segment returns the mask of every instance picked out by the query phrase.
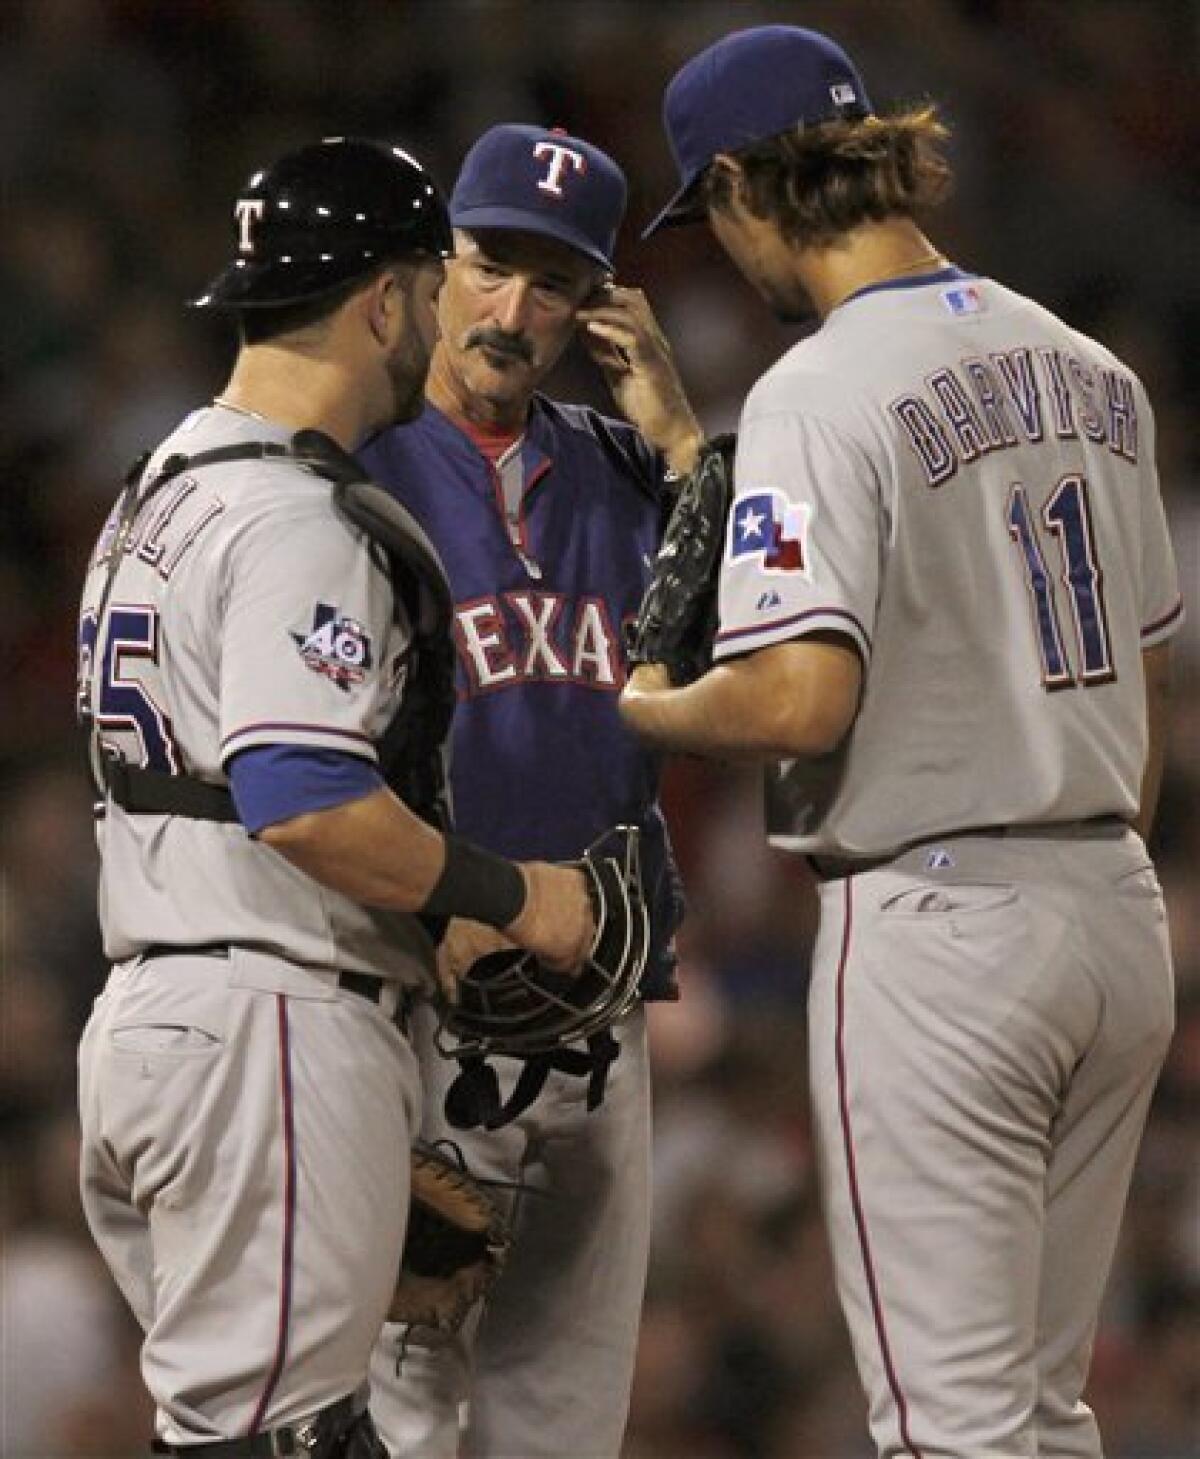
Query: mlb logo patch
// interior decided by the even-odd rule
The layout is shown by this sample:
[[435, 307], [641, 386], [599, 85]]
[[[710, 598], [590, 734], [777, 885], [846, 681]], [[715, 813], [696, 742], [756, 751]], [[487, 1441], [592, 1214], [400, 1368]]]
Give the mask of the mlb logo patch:
[[837, 105], [848, 105], [856, 102], [857, 98], [854, 88], [851, 84], [844, 82], [830, 85], [830, 95], [833, 102]]
[[370, 637], [362, 625], [351, 618], [342, 616], [335, 606], [319, 601], [314, 610], [312, 628], [305, 634], [292, 632], [291, 636], [304, 663], [311, 670], [328, 679], [345, 692], [363, 681], [373, 661]]
[[955, 864], [953, 856], [946, 848], [936, 847], [929, 851], [926, 858], [926, 869], [931, 871], [952, 869]]
[[942, 302], [949, 312], [957, 318], [982, 312], [984, 305], [983, 296], [978, 286], [972, 283], [957, 285], [944, 289], [941, 294]]
[[807, 538], [811, 504], [793, 502], [776, 488], [746, 496], [735, 502], [730, 519], [730, 557], [732, 561], [761, 556], [763, 570], [807, 574], [809, 558]]

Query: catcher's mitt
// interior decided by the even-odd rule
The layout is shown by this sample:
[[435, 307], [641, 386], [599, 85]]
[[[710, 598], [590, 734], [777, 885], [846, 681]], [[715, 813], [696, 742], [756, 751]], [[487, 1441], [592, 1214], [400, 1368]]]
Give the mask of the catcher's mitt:
[[636, 618], [626, 637], [630, 664], [659, 663], [667, 667], [672, 683], [685, 686], [711, 668], [713, 640], [717, 629], [717, 579], [732, 494], [734, 435], [725, 435], [704, 444], [695, 469], [684, 478], [654, 563], [653, 575]]
[[399, 1276], [388, 1315], [389, 1321], [451, 1332], [458, 1329], [473, 1304], [489, 1291], [504, 1265], [511, 1242], [510, 1227], [493, 1197], [454, 1159], [435, 1146], [419, 1142], [411, 1150], [411, 1192], [409, 1218]]

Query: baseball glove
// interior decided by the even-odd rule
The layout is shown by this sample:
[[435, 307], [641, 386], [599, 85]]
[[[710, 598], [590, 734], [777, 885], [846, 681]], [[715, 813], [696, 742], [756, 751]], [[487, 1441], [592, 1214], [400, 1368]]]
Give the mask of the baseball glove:
[[653, 576], [626, 639], [630, 664], [659, 663], [667, 667], [673, 685], [687, 685], [711, 668], [713, 643], [717, 626], [717, 580], [732, 492], [734, 436], [724, 435], [704, 444], [695, 469], [684, 478], [654, 563]]
[[397, 1284], [388, 1315], [389, 1321], [447, 1332], [457, 1331], [473, 1304], [489, 1291], [504, 1265], [511, 1242], [510, 1228], [493, 1197], [467, 1173], [463, 1165], [434, 1145], [418, 1142], [411, 1151], [411, 1193], [408, 1225]]

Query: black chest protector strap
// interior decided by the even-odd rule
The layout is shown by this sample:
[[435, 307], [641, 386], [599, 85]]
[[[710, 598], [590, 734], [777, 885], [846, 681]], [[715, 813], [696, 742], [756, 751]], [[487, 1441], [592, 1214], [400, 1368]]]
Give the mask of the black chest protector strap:
[[[239, 443], [186, 455], [169, 455], [145, 492], [139, 490], [148, 456], [141, 457], [129, 471], [112, 542], [102, 561], [109, 566], [96, 615], [101, 624], [136, 520], [143, 507], [171, 478], [209, 466], [240, 461], [273, 459], [306, 468], [332, 482], [335, 506], [383, 552], [399, 610], [402, 604], [414, 627], [410, 661], [402, 704], [377, 745], [383, 777], [414, 811], [440, 826], [449, 821], [444, 745], [455, 703], [451, 592], [439, 557], [415, 519], [382, 488], [365, 476], [357, 460], [321, 431], [298, 431], [290, 444], [274, 442]], [[239, 819], [228, 788], [187, 775], [174, 775], [128, 764], [106, 753], [93, 755], [93, 769], [102, 789], [127, 812], [176, 815], [235, 824]]]

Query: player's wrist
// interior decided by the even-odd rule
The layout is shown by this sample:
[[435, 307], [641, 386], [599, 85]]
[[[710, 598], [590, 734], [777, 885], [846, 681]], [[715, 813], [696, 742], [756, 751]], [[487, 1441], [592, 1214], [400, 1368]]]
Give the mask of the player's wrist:
[[704, 433], [694, 418], [680, 427], [663, 446], [663, 453], [670, 473], [675, 477], [685, 477], [695, 468], [705, 441]]
[[668, 450], [664, 448], [670, 478], [680, 481], [697, 470], [702, 460], [714, 454], [723, 458], [727, 471], [731, 474], [737, 439], [737, 432], [726, 432], [707, 438], [697, 424], [695, 437], [689, 433], [681, 437], [678, 445]]
[[664, 664], [652, 661], [642, 661], [635, 664], [631, 670], [627, 684], [627, 692], [630, 698], [661, 693], [673, 687], [668, 667]]
[[517, 864], [452, 834], [445, 835], [445, 860], [442, 871], [421, 910], [433, 917], [463, 917], [498, 928], [505, 928], [522, 915], [528, 898], [526, 878]]

